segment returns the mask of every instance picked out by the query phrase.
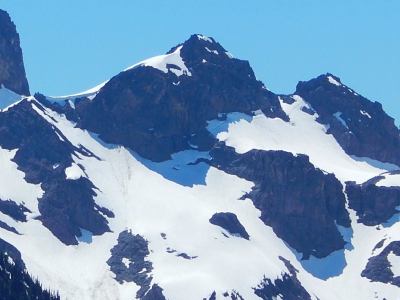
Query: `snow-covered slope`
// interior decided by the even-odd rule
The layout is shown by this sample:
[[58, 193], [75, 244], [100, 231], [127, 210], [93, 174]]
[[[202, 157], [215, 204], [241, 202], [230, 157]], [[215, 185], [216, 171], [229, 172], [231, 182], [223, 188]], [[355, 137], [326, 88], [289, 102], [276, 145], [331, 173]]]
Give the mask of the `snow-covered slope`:
[[[399, 240], [400, 181], [398, 167], [388, 154], [388, 162], [354, 155], [349, 148], [344, 149], [337, 137], [329, 132], [331, 125], [300, 95], [275, 95], [256, 79], [247, 62], [236, 59], [211, 38], [195, 34], [186, 42], [172, 49], [168, 54], [149, 59], [132, 66], [108, 81], [89, 91], [59, 98], [40, 95], [24, 98], [1, 88], [0, 103], [18, 102], [0, 112], [0, 180], [0, 238], [18, 249], [29, 273], [40, 280], [44, 286], [58, 291], [62, 299], [268, 299], [395, 299], [400, 291], [397, 285], [399, 253], [394, 242]], [[327, 73], [326, 83], [341, 89], [341, 82]], [[284, 231], [285, 223], [273, 219], [270, 214], [282, 214], [282, 220], [288, 220], [289, 233]], [[311, 236], [319, 230], [316, 222], [321, 222], [325, 237]], [[316, 244], [298, 245], [302, 239]], [[365, 108], [371, 119], [375, 115]], [[309, 246], [316, 252], [307, 253]]]

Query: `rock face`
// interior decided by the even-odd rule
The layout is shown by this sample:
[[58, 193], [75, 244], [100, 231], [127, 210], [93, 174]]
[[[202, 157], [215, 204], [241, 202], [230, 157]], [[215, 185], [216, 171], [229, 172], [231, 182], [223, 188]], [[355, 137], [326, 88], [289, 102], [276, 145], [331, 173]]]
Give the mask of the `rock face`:
[[31, 212], [26, 207], [21, 204], [17, 205], [14, 201], [10, 200], [1, 200], [0, 198], [0, 212], [9, 216], [17, 221], [22, 222], [27, 222], [26, 217], [24, 213], [27, 212]]
[[311, 299], [310, 295], [303, 287], [297, 277], [298, 270], [291, 265], [290, 262], [282, 257], [279, 257], [285, 264], [288, 269], [289, 273], [282, 274], [282, 278], [278, 278], [273, 281], [271, 279], [265, 278], [263, 280], [254, 290], [255, 294], [259, 297], [263, 299], [273, 300], [274, 299], [301, 299], [305, 300], [307, 299]]
[[[43, 250], [42, 233], [49, 231], [65, 245], [78, 245], [88, 235], [98, 235], [93, 243], [69, 248], [60, 259], [57, 254], [46, 257], [44, 279], [57, 274], [59, 286], [69, 299], [80, 296], [69, 294], [67, 281], [74, 276], [88, 285], [81, 290], [82, 299], [90, 299], [112, 287], [112, 295], [148, 300], [180, 299], [194, 298], [214, 300], [222, 298], [239, 299], [309, 299], [315, 283], [325, 285], [332, 295], [339, 288], [325, 279], [334, 276], [347, 276], [345, 256], [345, 244], [350, 238], [347, 234], [359, 234], [359, 230], [341, 230], [351, 225], [342, 184], [335, 176], [317, 168], [326, 165], [317, 159], [314, 166], [306, 154], [295, 154], [298, 150], [276, 134], [276, 145], [283, 141], [287, 151], [252, 150], [239, 155], [241, 145], [273, 149], [270, 144], [256, 143], [277, 126], [294, 128], [279, 103], [297, 103], [287, 112], [292, 116], [301, 109], [309, 125], [318, 128], [316, 147], [326, 136], [320, 124], [312, 124], [316, 113], [347, 153], [400, 165], [399, 131], [378, 103], [372, 103], [340, 83], [339, 78], [329, 74], [298, 84], [296, 93], [311, 105], [300, 108], [294, 95], [277, 95], [269, 91], [256, 78], [248, 62], [236, 59], [214, 40], [200, 35], [193, 35], [184, 43], [172, 48], [167, 54], [144, 61], [114, 77], [96, 93], [53, 103], [43, 95], [35, 94], [0, 112], [0, 159], [7, 159], [8, 151], [15, 153], [0, 175], [5, 178], [4, 170], [23, 172], [26, 186], [38, 185], [44, 193], [26, 203], [19, 193], [0, 195], [0, 230], [7, 241], [0, 239], [0, 250], [15, 262]], [[376, 225], [391, 219], [400, 204], [400, 187], [380, 187], [376, 183], [386, 177], [383, 173], [360, 185], [347, 181], [346, 190], [350, 210], [355, 210], [359, 221], [366, 225]], [[21, 94], [29, 93], [15, 27], [5, 12], [0, 11], [0, 84]], [[382, 234], [375, 249], [384, 249], [379, 255], [372, 257], [361, 275], [373, 280], [400, 286], [400, 279], [392, 272], [390, 259], [400, 255], [399, 242], [393, 242], [385, 248], [385, 241], [398, 239], [394, 230], [387, 230], [380, 226], [381, 232], [364, 226], [365, 232]], [[343, 180], [356, 180], [363, 170], [350, 162], [339, 172]], [[87, 261], [87, 256], [78, 254], [89, 249], [95, 253], [109, 253], [107, 261]], [[74, 260], [73, 270], [58, 271], [68, 259]], [[105, 272], [94, 278], [84, 272], [86, 267]], [[21, 252], [10, 244], [20, 245], [27, 240], [32, 243], [32, 250], [21, 246]], [[258, 217], [276, 233], [269, 236]], [[217, 225], [226, 237], [235, 236], [229, 239], [214, 235]], [[363, 176], [380, 173], [369, 166]], [[97, 133], [106, 144], [81, 129]], [[186, 176], [194, 181], [189, 187], [187, 181], [175, 180]], [[339, 265], [340, 273], [331, 272], [333, 263]], [[396, 185], [398, 177], [391, 177], [386, 183]], [[64, 245], [45, 248], [48, 254]], [[321, 281], [320, 270], [331, 270]], [[365, 258], [365, 249], [354, 249], [359, 255]], [[118, 213], [97, 205], [97, 200]], [[209, 120], [218, 123], [214, 132]], [[258, 133], [247, 139], [250, 129]], [[253, 188], [247, 183], [233, 176], [253, 182]], [[218, 139], [224, 140], [237, 148], [229, 147]], [[44, 261], [31, 258], [32, 265]], [[109, 226], [109, 217], [118, 219]], [[350, 160], [339, 148], [340, 156]], [[109, 241], [117, 240], [111, 250]], [[265, 120], [265, 116], [282, 120]], [[293, 262], [279, 256], [281, 252]], [[305, 153], [316, 154], [305, 147]], [[173, 155], [181, 150], [193, 150]], [[232, 188], [231, 181], [239, 184]], [[387, 172], [387, 176], [400, 175]], [[110, 278], [109, 270], [116, 276]]]
[[395, 214], [400, 212], [396, 209], [400, 204], [400, 187], [395, 187], [377, 186], [376, 184], [383, 176], [379, 176], [359, 185], [352, 182], [346, 183], [346, 193], [348, 197], [349, 204], [349, 208], [354, 209], [358, 217], [358, 222], [368, 226], [374, 226], [386, 222]]
[[300, 82], [297, 86], [295, 94], [299, 95], [310, 104], [320, 117], [319, 122], [323, 124], [329, 125], [328, 134], [332, 134], [346, 152], [351, 155], [355, 155], [359, 157], [367, 157], [384, 162], [388, 162], [400, 166], [400, 130], [394, 125], [394, 119], [390, 117], [384, 112], [380, 103], [376, 102], [372, 102], [358, 94], [341, 83], [339, 78], [327, 73], [307, 82]]
[[248, 240], [249, 239], [249, 235], [243, 226], [240, 222], [235, 214], [227, 212], [223, 212], [219, 213], [215, 213], [210, 219], [210, 223], [221, 227], [227, 230], [230, 234], [237, 235], [243, 238]]
[[[77, 113], [80, 119], [79, 126], [99, 134], [105, 142], [125, 145], [144, 157], [156, 161], [168, 160], [172, 153], [188, 149], [209, 150], [216, 141], [206, 129], [206, 121], [218, 118], [219, 114], [235, 111], [252, 114], [252, 111], [261, 110], [269, 117], [287, 118], [280, 106], [277, 96], [265, 89], [264, 85], [256, 79], [247, 61], [231, 58], [221, 46], [211, 39], [205, 40], [198, 35], [193, 35], [187, 42], [172, 49], [164, 58], [166, 64], [163, 70], [147, 66], [136, 67], [121, 73], [113, 78], [104, 86], [93, 100], [82, 99], [75, 104]], [[180, 62], [180, 66], [170, 63], [168, 59]]]
[[22, 53], [19, 36], [16, 30], [16, 26], [11, 20], [7, 12], [0, 9], [0, 84], [16, 93], [23, 95], [30, 95], [28, 83], [25, 72]]
[[[87, 178], [81, 177], [71, 181], [66, 176], [65, 170], [73, 165], [73, 157], [77, 155], [94, 156], [88, 149], [78, 148], [71, 144], [64, 135], [41, 117], [35, 109], [43, 112], [44, 108], [38, 103], [24, 100], [18, 105], [10, 108], [0, 114], [0, 146], [4, 149], [12, 150], [17, 149], [13, 161], [18, 165], [18, 169], [25, 173], [25, 181], [34, 184], [40, 184], [45, 193], [42, 198], [38, 199], [39, 203], [38, 207], [41, 214], [39, 218], [46, 227], [59, 239], [64, 243], [69, 245], [78, 243], [76, 238], [82, 235], [80, 228], [90, 231], [95, 235], [100, 235], [110, 230], [105, 217], [114, 217], [112, 212], [95, 204], [93, 198], [96, 194], [94, 191], [95, 187]], [[16, 206], [8, 205], [8, 210], [12, 209], [14, 215], [23, 218], [16, 210]]]
[[228, 173], [254, 182], [255, 186], [249, 195], [243, 196], [250, 198], [261, 212], [261, 219], [266, 225], [271, 226], [276, 234], [304, 256], [305, 260], [311, 255], [319, 258], [325, 257], [336, 250], [343, 249], [345, 243], [335, 224], [350, 228], [350, 221], [348, 213], [345, 207], [345, 200], [341, 184], [333, 174], [325, 174], [310, 163], [307, 156], [303, 155], [294, 156], [290, 153], [282, 151], [272, 151], [252, 150], [243, 154], [236, 154], [233, 147], [228, 147], [221, 143], [210, 152], [212, 159], [211, 164]]
[[364, 270], [362, 271], [361, 276], [369, 279], [374, 282], [390, 283], [399, 287], [400, 287], [400, 276], [395, 276], [391, 269], [391, 264], [388, 259], [388, 255], [391, 253], [399, 258], [400, 254], [400, 241], [393, 241], [386, 247], [382, 251], [379, 255], [370, 258]]
[[110, 270], [116, 275], [115, 279], [121, 284], [124, 282], [133, 282], [139, 286], [140, 288], [136, 295], [136, 299], [156, 300], [163, 299], [162, 290], [158, 285], [154, 284], [150, 290], [151, 282], [153, 278], [150, 274], [153, 268], [152, 263], [145, 258], [150, 254], [148, 247], [148, 243], [141, 235], [132, 235], [132, 232], [124, 231], [120, 233], [118, 240], [118, 244], [111, 249], [112, 256], [108, 259], [107, 263], [110, 267]]

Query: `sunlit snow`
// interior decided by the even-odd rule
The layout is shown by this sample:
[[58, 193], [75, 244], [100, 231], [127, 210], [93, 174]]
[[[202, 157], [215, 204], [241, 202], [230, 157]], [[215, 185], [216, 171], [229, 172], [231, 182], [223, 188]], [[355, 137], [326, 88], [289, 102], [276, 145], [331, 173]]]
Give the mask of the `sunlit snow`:
[[[178, 76], [185, 75], [191, 76], [191, 73], [184, 63], [180, 54], [181, 47], [183, 46], [179, 46], [173, 53], [162, 55], [156, 56], [145, 60], [133, 65], [124, 70], [125, 71], [142, 66], [150, 66], [154, 68], [158, 69], [167, 74], [169, 70], [174, 73]], [[172, 68], [167, 65], [173, 65], [179, 68], [172, 67]]]
[[85, 177], [85, 175], [83, 171], [77, 164], [73, 163], [71, 166], [65, 169], [66, 178], [70, 180], [76, 180], [82, 177]]
[[212, 40], [210, 38], [203, 35], [197, 34], [198, 39], [201, 40], [208, 41], [206, 42], [212, 43]]
[[341, 83], [340, 83], [331, 76], [326, 77], [328, 78], [329, 82], [337, 86], [341, 86]]
[[213, 53], [217, 55], [219, 54], [217, 50], [211, 50], [207, 47], [204, 48], [208, 51], [208, 52]]
[[394, 252], [390, 252], [387, 257], [389, 262], [391, 266], [390, 268], [394, 275], [394, 277], [400, 276], [400, 257], [392, 253]]
[[379, 186], [384, 186], [388, 187], [395, 186], [400, 187], [400, 173], [396, 174], [383, 174], [383, 175], [385, 178], [378, 181], [376, 185]]
[[361, 114], [366, 116], [371, 119], [371, 117], [367, 112], [360, 110], [360, 112]]
[[[194, 164], [198, 158], [209, 159], [209, 153], [192, 150], [175, 153], [169, 161], [154, 163], [121, 146], [104, 143], [94, 134], [78, 128], [64, 116], [44, 107], [35, 111], [55, 128], [62, 132], [67, 140], [77, 147], [81, 145], [94, 153], [96, 157], [76, 156], [71, 166], [65, 169], [66, 178], [73, 181], [85, 176], [97, 187], [94, 199], [97, 205], [111, 209], [116, 218], [107, 218], [111, 231], [97, 237], [82, 228], [77, 246], [64, 246], [39, 220], [38, 199], [44, 195], [40, 185], [28, 184], [24, 179], [25, 175], [12, 160], [18, 150], [0, 149], [0, 163], [1, 199], [11, 199], [18, 204], [24, 204], [33, 213], [26, 213], [28, 222], [18, 222], [1, 213], [0, 219], [16, 228], [20, 235], [1, 229], [1, 238], [13, 244], [20, 250], [28, 271], [46, 287], [58, 290], [63, 299], [130, 299], [140, 287], [133, 283], [118, 283], [106, 262], [110, 257], [110, 249], [116, 244], [119, 233], [128, 229], [143, 236], [148, 242], [150, 253], [147, 259], [153, 263], [152, 282], [161, 285], [166, 299], [187, 300], [190, 288], [190, 299], [203, 299], [216, 290], [217, 300], [226, 299], [221, 294], [236, 289], [246, 300], [257, 299], [252, 288], [259, 284], [264, 275], [274, 280], [288, 271], [279, 256], [286, 257], [299, 272], [297, 277], [314, 299], [372, 299], [380, 289], [379, 298], [394, 299], [398, 294], [398, 287], [371, 282], [360, 276], [376, 244], [385, 237], [388, 241], [398, 239], [400, 223], [395, 221], [389, 226], [369, 227], [357, 222], [355, 211], [349, 210], [352, 221], [352, 229], [338, 228], [348, 243], [345, 250], [335, 252], [326, 258], [302, 261], [299, 255], [278, 238], [274, 232], [259, 219], [260, 213], [249, 199], [237, 200], [252, 189], [253, 183], [225, 173], [204, 163]], [[382, 174], [386, 177], [376, 185], [399, 186], [399, 174], [384, 173], [399, 167], [365, 158], [352, 157], [346, 154], [331, 134], [326, 133], [327, 127], [316, 122], [317, 114], [309, 115], [300, 108], [310, 106], [299, 96], [293, 95], [294, 104], [280, 103], [291, 121], [286, 122], [278, 118], [268, 118], [259, 110], [251, 116], [243, 113], [228, 113], [225, 121], [209, 120], [207, 130], [241, 154], [252, 149], [277, 150], [307, 154], [314, 165], [326, 172], [334, 173], [343, 184], [349, 180], [361, 183]], [[216, 212], [231, 212], [235, 214], [251, 237], [250, 241], [223, 235], [219, 227], [210, 224], [209, 219]], [[167, 63], [177, 65], [181, 70], [169, 69], [177, 75], [190, 74], [180, 56], [180, 47], [175, 52], [144, 61], [131, 67], [150, 65], [167, 73]], [[389, 258], [394, 273], [400, 275], [400, 262], [392, 254]], [[170, 248], [196, 259], [185, 259], [167, 251]], [[92, 96], [100, 89], [101, 85], [91, 90]], [[53, 168], [61, 168], [58, 163]]]

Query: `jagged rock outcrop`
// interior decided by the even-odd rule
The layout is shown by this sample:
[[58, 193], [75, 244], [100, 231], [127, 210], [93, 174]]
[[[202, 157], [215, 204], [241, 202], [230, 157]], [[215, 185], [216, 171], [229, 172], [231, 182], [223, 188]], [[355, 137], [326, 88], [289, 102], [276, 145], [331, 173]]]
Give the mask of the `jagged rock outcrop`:
[[272, 151], [252, 150], [243, 154], [237, 154], [233, 148], [221, 143], [210, 152], [212, 159], [210, 163], [214, 166], [228, 173], [254, 182], [255, 185], [250, 193], [243, 197], [249, 197], [261, 212], [260, 218], [266, 225], [271, 226], [276, 234], [304, 256], [305, 260], [311, 255], [320, 258], [325, 257], [336, 250], [343, 249], [345, 243], [336, 225], [337, 224], [347, 228], [351, 226], [348, 213], [345, 207], [345, 200], [341, 184], [333, 174], [325, 174], [310, 163], [306, 155], [296, 155], [282, 151]]
[[248, 240], [250, 236], [249, 235], [244, 227], [240, 222], [237, 217], [236, 214], [228, 212], [223, 212], [219, 213], [215, 213], [210, 219], [210, 223], [221, 227], [227, 230], [230, 234], [235, 235], [237, 235], [243, 238]]
[[136, 298], [141, 299], [161, 299], [162, 289], [158, 286], [154, 284], [150, 290], [151, 282], [153, 278], [150, 274], [153, 268], [152, 263], [146, 259], [150, 253], [148, 247], [148, 243], [141, 235], [134, 235], [128, 231], [124, 231], [119, 234], [118, 240], [118, 244], [111, 249], [111, 256], [106, 263], [110, 266], [110, 270], [116, 275], [114, 279], [121, 284], [124, 282], [133, 282], [141, 287], [136, 294]]
[[400, 287], [400, 276], [395, 276], [391, 268], [392, 265], [388, 259], [388, 255], [392, 252], [394, 256], [400, 257], [400, 241], [393, 241], [381, 251], [381, 253], [376, 256], [369, 258], [368, 262], [364, 270], [362, 271], [361, 276], [369, 279], [374, 282], [390, 283], [399, 287]]
[[282, 257], [278, 258], [283, 261], [289, 272], [290, 273], [283, 273], [282, 278], [278, 278], [273, 281], [267, 278], [263, 278], [262, 282], [254, 289], [255, 294], [259, 297], [263, 299], [270, 300], [278, 299], [277, 297], [284, 299], [303, 299], [301, 300], [311, 299], [310, 295], [304, 288], [301, 283], [297, 278], [298, 271], [289, 261]]
[[16, 93], [23, 95], [30, 95], [28, 83], [25, 72], [21, 47], [20, 46], [20, 40], [15, 25], [6, 11], [0, 9], [0, 84]]
[[345, 151], [351, 155], [355, 155], [359, 157], [368, 157], [383, 162], [388, 162], [400, 166], [400, 130], [394, 125], [394, 119], [390, 117], [383, 111], [382, 106], [379, 102], [372, 102], [358, 94], [346, 86], [341, 83], [339, 78], [329, 73], [306, 82], [299, 82], [296, 88], [295, 94], [299, 95], [312, 106], [319, 116], [318, 122], [329, 125], [328, 134], [332, 134]]
[[0, 114], [0, 146], [4, 149], [12, 150], [17, 149], [13, 161], [18, 165], [18, 169], [25, 173], [25, 181], [34, 184], [40, 184], [45, 193], [42, 198], [38, 199], [41, 216], [38, 217], [42, 222], [59, 240], [68, 245], [79, 243], [76, 238], [82, 235], [80, 228], [90, 231], [95, 235], [100, 235], [110, 230], [105, 217], [113, 217], [113, 213], [105, 208], [98, 206], [93, 199], [96, 194], [94, 185], [86, 178], [76, 178], [72, 180], [67, 179], [65, 170], [73, 165], [73, 157], [78, 153], [84, 156], [95, 156], [87, 149], [74, 147], [61, 132], [40, 116], [34, 108], [44, 111], [43, 107], [35, 101], [23, 101]]
[[142, 300], [166, 300], [162, 292], [164, 290], [156, 284], [153, 284], [152, 288], [149, 290], [145, 296], [140, 299]]
[[111, 79], [99, 92], [93, 100], [81, 99], [75, 104], [77, 113], [80, 119], [78, 126], [100, 134], [100, 138], [109, 143], [121, 144], [130, 148], [142, 156], [155, 161], [161, 161], [169, 159], [172, 153], [188, 149], [209, 150], [216, 141], [205, 128], [208, 120], [216, 119], [220, 113], [226, 113], [234, 111], [252, 114], [252, 111], [261, 110], [269, 117], [287, 118], [280, 106], [277, 96], [266, 89], [262, 83], [256, 79], [247, 61], [231, 58], [221, 46], [211, 39], [205, 40], [198, 35], [193, 35], [187, 42], [172, 49], [166, 57], [175, 56], [174, 60], [183, 60], [185, 67], [166, 62], [165, 70], [143, 65], [123, 72]]
[[374, 226], [386, 222], [395, 214], [400, 212], [396, 209], [400, 204], [400, 186], [394, 186], [390, 187], [384, 186], [378, 186], [375, 184], [385, 177], [383, 176], [379, 176], [373, 178], [362, 184], [356, 184], [353, 182], [346, 182], [346, 193], [348, 197], [349, 207], [350, 208], [355, 210], [358, 217], [358, 222], [368, 226]]
[[14, 202], [15, 201], [9, 200], [1, 200], [0, 198], [0, 212], [1, 212], [20, 222], [26, 222], [26, 215], [23, 213], [30, 212], [30, 210], [25, 207], [25, 206], [21, 204], [19, 205]]

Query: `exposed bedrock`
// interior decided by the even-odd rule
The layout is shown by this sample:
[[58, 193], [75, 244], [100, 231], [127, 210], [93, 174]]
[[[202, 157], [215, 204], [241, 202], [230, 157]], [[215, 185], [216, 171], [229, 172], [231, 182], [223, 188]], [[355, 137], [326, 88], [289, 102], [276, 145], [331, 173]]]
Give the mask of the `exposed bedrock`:
[[319, 117], [318, 121], [323, 124], [329, 124], [328, 134], [332, 134], [345, 151], [351, 155], [355, 155], [359, 157], [368, 157], [383, 162], [388, 162], [400, 166], [400, 131], [394, 123], [394, 119], [387, 115], [379, 102], [372, 102], [353, 91], [340, 83], [340, 79], [330, 74], [326, 74], [306, 82], [300, 82], [297, 86], [295, 94], [299, 95], [306, 101], [311, 104], [312, 108], [318, 113]]
[[[229, 58], [217, 44], [203, 41], [194, 35], [182, 45], [181, 55], [190, 71], [190, 75], [177, 76], [173, 71], [177, 66], [167, 65], [168, 73], [149, 66], [141, 66], [122, 72], [113, 78], [104, 86], [93, 100], [81, 99], [75, 103], [77, 115], [80, 119], [78, 126], [99, 134], [100, 138], [109, 143], [121, 144], [130, 148], [145, 158], [155, 161], [169, 160], [171, 153], [189, 149], [208, 150], [216, 143], [214, 137], [205, 129], [208, 120], [217, 119], [219, 113], [240, 112], [251, 114], [256, 110], [262, 110], [267, 116], [287, 119], [275, 94], [265, 89], [263, 84], [255, 78], [254, 74], [247, 61]], [[221, 53], [218, 55], [208, 52], [203, 42], [210, 47], [217, 47]]]
[[304, 155], [296, 155], [282, 151], [274, 151], [252, 150], [243, 154], [237, 154], [232, 147], [228, 147], [222, 142], [210, 152], [212, 158], [211, 164], [228, 173], [256, 183], [251, 192], [243, 197], [249, 197], [261, 212], [261, 220], [267, 225], [272, 227], [275, 233], [297, 251], [303, 254], [303, 258], [307, 259], [311, 255], [320, 258], [325, 257], [336, 250], [343, 249], [345, 243], [336, 225], [350, 228], [350, 221], [348, 213], [345, 207], [345, 197], [342, 190], [342, 185], [333, 174], [325, 174], [310, 163], [308, 157]]
[[390, 283], [399, 287], [400, 287], [400, 276], [395, 276], [391, 268], [392, 266], [387, 256], [391, 253], [397, 257], [400, 257], [400, 241], [393, 241], [387, 246], [383, 249], [381, 253], [376, 256], [369, 258], [368, 262], [364, 270], [362, 271], [361, 276], [369, 279], [374, 282]]
[[16, 30], [16, 27], [7, 12], [0, 9], [0, 87], [2, 85], [16, 93], [23, 95], [30, 95], [28, 83], [25, 72], [21, 47], [20, 46], [20, 42], [19, 35]]
[[[24, 100], [0, 114], [0, 146], [4, 149], [12, 150], [17, 149], [15, 156], [12, 160], [18, 165], [18, 169], [25, 173], [25, 181], [34, 184], [40, 184], [45, 194], [40, 198], [38, 207], [41, 214], [39, 218], [42, 222], [59, 240], [68, 245], [79, 243], [76, 238], [82, 236], [80, 228], [91, 231], [95, 236], [110, 231], [106, 217], [113, 217], [113, 213], [97, 205], [93, 198], [96, 194], [94, 185], [86, 178], [82, 177], [75, 180], [68, 180], [64, 170], [72, 165], [74, 156], [80, 155], [85, 156], [95, 156], [87, 149], [79, 148], [70, 143], [63, 133], [44, 119], [34, 108], [44, 111], [37, 102]], [[20, 219], [24, 217], [19, 214]]]
[[379, 176], [367, 182], [358, 185], [353, 182], [346, 182], [346, 193], [348, 197], [349, 204], [349, 208], [354, 209], [358, 217], [358, 222], [368, 226], [374, 226], [388, 221], [395, 214], [400, 212], [396, 209], [400, 204], [400, 187], [396, 186], [388, 187], [375, 185], [375, 181], [379, 181], [380, 177]]
[[228, 212], [219, 212], [221, 213], [216, 213], [211, 217], [209, 221], [210, 223], [221, 227], [227, 230], [230, 234], [242, 237], [243, 238], [249, 240], [249, 235], [244, 227], [240, 222], [237, 217], [236, 214]]

